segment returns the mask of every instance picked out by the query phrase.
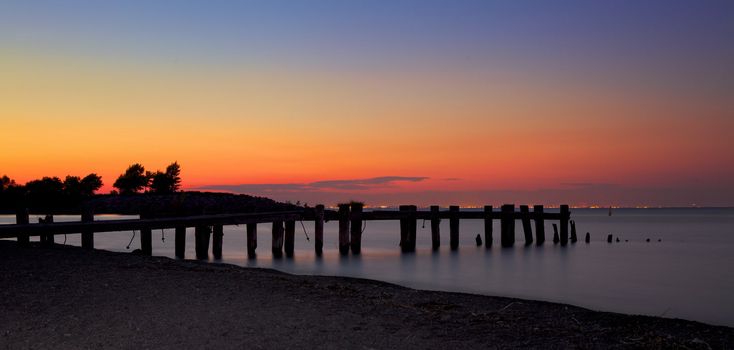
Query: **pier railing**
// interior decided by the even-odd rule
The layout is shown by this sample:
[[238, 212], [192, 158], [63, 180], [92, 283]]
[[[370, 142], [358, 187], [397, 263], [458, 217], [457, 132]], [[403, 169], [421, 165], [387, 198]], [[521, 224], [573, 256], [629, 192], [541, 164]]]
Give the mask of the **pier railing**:
[[[31, 236], [40, 236], [41, 245], [53, 244], [55, 235], [81, 233], [82, 248], [94, 248], [94, 232], [140, 231], [141, 253], [152, 255], [152, 229], [175, 229], [175, 253], [177, 257], [184, 258], [186, 239], [186, 228], [195, 227], [195, 249], [197, 258], [207, 258], [211, 240], [213, 258], [222, 258], [223, 225], [246, 225], [247, 245], [248, 256], [254, 257], [257, 246], [257, 223], [272, 223], [272, 254], [280, 258], [285, 250], [285, 256], [291, 257], [294, 253], [295, 229], [297, 221], [314, 221], [315, 253], [320, 256], [323, 252], [324, 236], [324, 221], [339, 221], [338, 238], [340, 254], [361, 254], [362, 221], [379, 220], [400, 220], [400, 248], [405, 253], [414, 252], [416, 248], [417, 220], [430, 221], [432, 248], [436, 251], [440, 246], [440, 220], [449, 219], [449, 243], [452, 250], [458, 249], [460, 220], [473, 219], [484, 220], [484, 239], [486, 248], [491, 248], [493, 240], [493, 220], [500, 220], [500, 239], [502, 247], [512, 247], [515, 243], [515, 221], [521, 220], [526, 246], [536, 242], [539, 246], [545, 242], [545, 220], [558, 221], [558, 226], [554, 223], [554, 243], [565, 245], [569, 242], [569, 220], [571, 231], [570, 239], [572, 243], [577, 240], [575, 225], [570, 219], [569, 206], [561, 205], [559, 213], [546, 213], [542, 205], [534, 206], [532, 212], [528, 205], [520, 205], [517, 212], [513, 204], [503, 205], [498, 212], [491, 206], [485, 206], [483, 210], [462, 211], [458, 206], [450, 206], [447, 211], [432, 205], [428, 211], [419, 211], [415, 205], [403, 205], [397, 210], [382, 210], [364, 211], [362, 203], [340, 204], [337, 210], [327, 210], [323, 205], [292, 211], [233, 214], [201, 215], [194, 216], [95, 221], [91, 212], [83, 212], [81, 221], [53, 223], [53, 217], [48, 217], [40, 223], [30, 224], [27, 210], [18, 211], [15, 225], [0, 225], [0, 238], [16, 238], [21, 246], [28, 246]], [[535, 237], [533, 237], [533, 223], [535, 227]]]

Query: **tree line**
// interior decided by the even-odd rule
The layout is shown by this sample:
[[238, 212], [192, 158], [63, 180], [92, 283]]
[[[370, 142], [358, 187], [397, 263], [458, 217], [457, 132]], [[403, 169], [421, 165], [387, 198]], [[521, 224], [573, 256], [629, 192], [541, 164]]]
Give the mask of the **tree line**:
[[[22, 207], [36, 211], [73, 210], [79, 208], [83, 202], [93, 197], [103, 185], [102, 177], [93, 173], [83, 177], [68, 175], [63, 180], [58, 177], [45, 177], [22, 184], [17, 183], [6, 175], [0, 177], [0, 210], [7, 212]], [[129, 195], [143, 192], [148, 193], [163, 194], [179, 192], [181, 180], [179, 163], [173, 162], [163, 171], [148, 172], [142, 165], [137, 163], [130, 165], [126, 171], [117, 178], [113, 185], [114, 189], [111, 194]]]

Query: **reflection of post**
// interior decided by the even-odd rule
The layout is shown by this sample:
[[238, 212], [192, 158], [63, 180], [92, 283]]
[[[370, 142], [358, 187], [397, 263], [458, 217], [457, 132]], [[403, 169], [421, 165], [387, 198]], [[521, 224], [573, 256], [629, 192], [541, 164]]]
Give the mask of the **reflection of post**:
[[[89, 249], [94, 249], [94, 234], [91, 229], [84, 229], [81, 234], [81, 242], [82, 248]], [[94, 217], [93, 212], [90, 208], [86, 208], [82, 210], [81, 219], [82, 222], [94, 222]]]
[[[21, 225], [25, 225], [29, 224], [29, 214], [27, 208], [19, 208], [16, 212], [16, 224]], [[18, 246], [25, 247], [29, 246], [30, 238], [27, 233], [20, 233], [17, 237]]]
[[362, 221], [361, 217], [363, 210], [363, 203], [352, 202], [351, 205], [351, 248], [352, 254], [358, 255], [361, 251]]
[[459, 206], [450, 206], [449, 208], [450, 216], [449, 220], [450, 238], [450, 246], [451, 250], [457, 250], [459, 245], [459, 213], [460, 209]]
[[439, 249], [440, 245], [440, 225], [439, 210], [439, 206], [434, 205], [430, 207], [431, 215], [431, 226], [432, 248], [434, 251]]
[[315, 208], [315, 232], [314, 237], [315, 235], [315, 252], [316, 256], [322, 256], [323, 246], [324, 220], [324, 205], [317, 205]]
[[535, 205], [533, 214], [535, 218], [536, 234], [536, 245], [542, 245], [545, 240], [544, 219], [543, 214], [544, 210], [543, 209], [543, 205]]
[[490, 249], [492, 245], [493, 241], [493, 223], [492, 214], [493, 208], [490, 204], [484, 207], [484, 226], [485, 238], [484, 243], [486, 249]]
[[338, 214], [339, 220], [339, 251], [341, 255], [347, 255], [350, 249], [349, 232], [350, 225], [349, 218], [349, 212], [350, 204], [339, 204]]

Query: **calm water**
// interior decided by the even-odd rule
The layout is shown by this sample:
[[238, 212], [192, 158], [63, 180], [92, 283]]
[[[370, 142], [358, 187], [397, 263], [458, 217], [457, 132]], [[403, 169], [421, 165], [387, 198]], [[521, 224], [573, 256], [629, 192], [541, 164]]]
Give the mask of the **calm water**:
[[[270, 251], [270, 224], [258, 225], [258, 256], [254, 261], [246, 258], [245, 226], [225, 226], [223, 262], [246, 266], [271, 268], [295, 274], [335, 275], [374, 279], [422, 289], [466, 292], [562, 302], [599, 310], [690, 319], [715, 324], [734, 326], [734, 209], [616, 209], [610, 218], [606, 209], [574, 209], [571, 217], [577, 221], [580, 243], [563, 247], [552, 243], [552, 228], [549, 222], [546, 227], [547, 243], [543, 246], [524, 247], [521, 225], [517, 224], [517, 247], [507, 249], [499, 248], [499, 222], [495, 220], [495, 246], [489, 251], [475, 245], [474, 237], [483, 231], [482, 220], [461, 220], [461, 245], [458, 252], [450, 252], [448, 245], [448, 219], [441, 222], [442, 247], [436, 254], [430, 250], [430, 223], [418, 222], [418, 248], [416, 254], [402, 255], [399, 250], [399, 222], [368, 222], [363, 235], [363, 252], [361, 256], [340, 257], [337, 248], [337, 223], [333, 221], [325, 224], [325, 249], [323, 258], [317, 259], [313, 253], [313, 243], [308, 241], [297, 223], [295, 259], [273, 260]], [[139, 248], [139, 235], [127, 249], [132, 232], [96, 233], [95, 246], [100, 249], [124, 252]], [[154, 231], [153, 255], [174, 256], [174, 230]], [[187, 257], [194, 257], [193, 228], [187, 232]], [[623, 242], [606, 244], [607, 233], [619, 235]], [[67, 235], [66, 244], [80, 245], [80, 235]], [[79, 221], [79, 216], [56, 216], [55, 221]], [[14, 216], [0, 216], [0, 223], [14, 223]], [[593, 238], [590, 244], [583, 243], [583, 236], [589, 230]], [[97, 220], [132, 218], [100, 215]], [[312, 236], [313, 223], [304, 222], [306, 231]], [[63, 242], [64, 236], [57, 236], [56, 243]]]

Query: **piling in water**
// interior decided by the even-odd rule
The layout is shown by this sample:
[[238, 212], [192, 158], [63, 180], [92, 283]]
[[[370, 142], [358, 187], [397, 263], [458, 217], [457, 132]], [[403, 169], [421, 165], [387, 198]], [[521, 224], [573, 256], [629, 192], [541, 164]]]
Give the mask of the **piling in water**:
[[558, 244], [560, 240], [558, 231], [558, 227], [556, 223], [553, 223], [553, 228], [554, 232], [553, 241], [554, 244]]
[[142, 228], [140, 233], [141, 245], [141, 253], [144, 255], [148, 255], [148, 256], [152, 255], [152, 230], [149, 228]]
[[195, 226], [195, 251], [197, 259], [208, 259], [208, 254], [209, 244], [211, 233], [211, 228], [208, 226]]
[[323, 241], [324, 227], [324, 205], [317, 205], [315, 208], [315, 221], [314, 226], [315, 230], [314, 237], [314, 247], [316, 256], [321, 256], [323, 251], [323, 247], [324, 239]]
[[501, 243], [502, 247], [510, 247], [514, 245], [515, 239], [514, 214], [514, 204], [506, 204], [501, 207]]
[[434, 251], [438, 250], [440, 246], [440, 225], [439, 210], [439, 206], [430, 206], [431, 216], [431, 224], [430, 222], [431, 227], [432, 247]]
[[186, 227], [179, 226], [175, 228], [175, 256], [180, 259], [185, 259], [186, 232]]
[[476, 244], [477, 246], [481, 246], [483, 242], [482, 241], [481, 235], [479, 234], [477, 234], [475, 238]]
[[590, 243], [590, 234], [591, 233], [587, 232], [585, 237], [585, 241], [586, 243]]
[[[86, 229], [81, 232], [81, 242], [82, 248], [87, 249], [94, 249], [94, 234], [90, 229]], [[94, 218], [93, 211], [89, 208], [85, 208], [81, 215], [81, 222], [93, 222]]]
[[545, 234], [543, 214], [543, 205], [535, 205], [534, 208], [535, 221], [536, 235], [536, 245], [540, 245], [544, 244], [545, 240]]
[[223, 225], [214, 225], [213, 227], [212, 250], [212, 254], [215, 259], [222, 259], [223, 232]]
[[272, 224], [272, 246], [271, 250], [274, 258], [281, 258], [283, 254], [284, 234], [284, 229], [282, 221], [274, 221]]
[[450, 250], [457, 250], [459, 245], [459, 206], [449, 206], [450, 218], [449, 217], [450, 240]]
[[530, 218], [529, 207], [526, 205], [520, 205], [521, 218], [525, 241], [525, 245], [529, 245], [533, 243], [533, 237]]
[[291, 220], [287, 220], [289, 221], [285, 221], [285, 226], [284, 245], [285, 253], [286, 257], [292, 258], [294, 255], [295, 225], [295, 221]]
[[560, 223], [560, 239], [562, 245], [567, 245], [569, 238], [569, 223], [570, 213], [568, 205], [560, 205], [560, 216], [561, 214]]
[[413, 205], [401, 205], [398, 210], [403, 214], [400, 219], [401, 251], [405, 253], [415, 251], [416, 243], [416, 234], [417, 228], [416, 215], [417, 207]]
[[347, 255], [350, 249], [349, 232], [350, 225], [349, 216], [350, 204], [339, 204], [338, 208], [339, 228], [339, 251], [341, 255]]
[[[21, 225], [25, 225], [29, 224], [29, 214], [27, 208], [23, 208], [16, 209], [16, 224]], [[28, 247], [30, 243], [30, 238], [28, 234], [22, 233], [17, 235], [17, 239], [18, 245], [22, 247]]]
[[357, 255], [361, 253], [362, 223], [361, 215], [363, 211], [363, 203], [352, 202], [351, 205], [351, 214], [352, 218], [350, 223], [351, 227], [350, 243], [352, 254]]
[[576, 243], [578, 239], [577, 240], [577, 235], [575, 222], [574, 220], [570, 220], [571, 234], [571, 239], [570, 237], [571, 243]]
[[608, 234], [607, 238], [607, 242], [610, 243], [612, 243], [613, 237], [613, 235], [612, 234]]
[[484, 207], [484, 220], [485, 248], [490, 249], [492, 245], [493, 241], [493, 222], [492, 215], [493, 207], [489, 205]]
[[247, 252], [248, 258], [255, 258], [256, 254], [257, 242], [257, 223], [250, 223], [246, 225], [247, 235]]
[[[40, 236], [40, 240], [41, 246], [48, 247], [50, 247], [54, 245], [54, 235], [52, 234], [41, 234]], [[39, 223], [48, 224], [53, 224], [54, 220], [54, 219], [53, 215], [48, 214], [50, 215], [47, 215], [42, 219], [39, 218]]]

